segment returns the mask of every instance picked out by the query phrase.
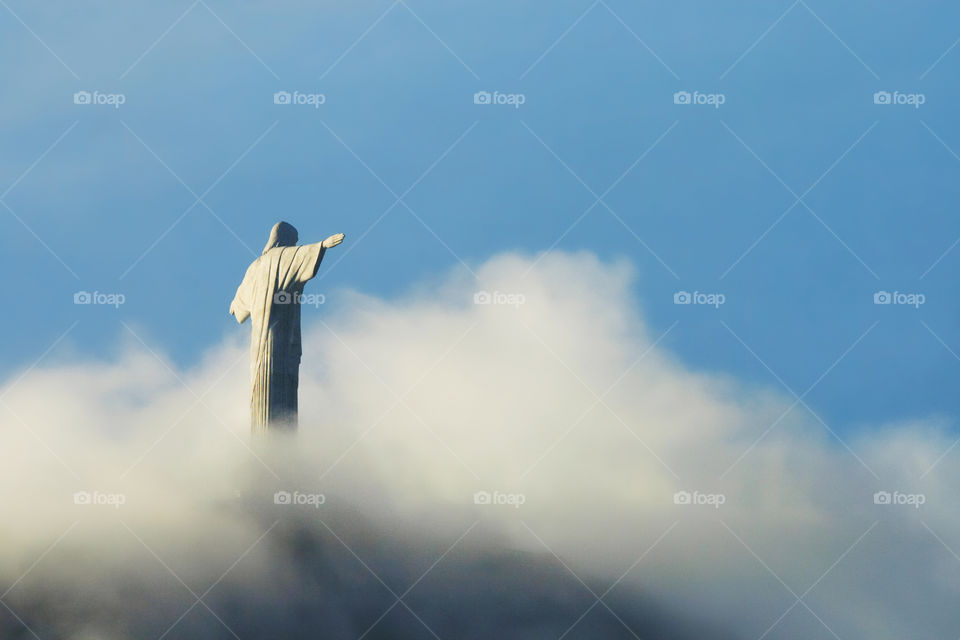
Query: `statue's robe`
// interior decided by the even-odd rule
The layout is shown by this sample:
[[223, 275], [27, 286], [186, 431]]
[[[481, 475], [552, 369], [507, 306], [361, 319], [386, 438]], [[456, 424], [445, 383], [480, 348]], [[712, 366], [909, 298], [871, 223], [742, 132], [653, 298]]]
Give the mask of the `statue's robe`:
[[249, 317], [252, 323], [251, 340], [251, 427], [253, 432], [262, 432], [270, 428], [296, 428], [298, 404], [298, 377], [301, 354], [300, 299], [305, 283], [315, 276], [325, 251], [320, 243], [301, 246], [276, 246], [265, 250], [262, 256], [249, 266], [229, 310], [241, 324]]

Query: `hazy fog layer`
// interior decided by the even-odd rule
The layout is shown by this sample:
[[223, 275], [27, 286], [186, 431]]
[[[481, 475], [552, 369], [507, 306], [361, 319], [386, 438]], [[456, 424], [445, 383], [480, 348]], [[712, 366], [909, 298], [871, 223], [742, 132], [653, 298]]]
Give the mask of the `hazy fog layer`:
[[[628, 263], [608, 264], [586, 254], [500, 255], [477, 268], [481, 282], [455, 277], [422, 284], [398, 300], [382, 300], [351, 292], [326, 292], [326, 308], [304, 307], [304, 362], [301, 373], [301, 430], [295, 442], [249, 443], [247, 330], [224, 314], [226, 341], [211, 347], [201, 366], [182, 372], [163, 360], [164, 347], [134, 326], [117, 329], [122, 355], [94, 362], [47, 359], [2, 387], [0, 571], [0, 629], [13, 638], [232, 637], [295, 637], [322, 626], [328, 637], [616, 637], [697, 637], [684, 623], [743, 638], [936, 638], [960, 636], [960, 572], [956, 456], [948, 426], [923, 415], [910, 424], [876, 425], [840, 442], [820, 419], [772, 380], [768, 388], [749, 387], [720, 373], [691, 371], [671, 355], [671, 345], [683, 340], [684, 315], [711, 309], [677, 306], [678, 323], [665, 332], [648, 329], [628, 287], [634, 275]], [[874, 504], [877, 491], [889, 492], [892, 504]]]

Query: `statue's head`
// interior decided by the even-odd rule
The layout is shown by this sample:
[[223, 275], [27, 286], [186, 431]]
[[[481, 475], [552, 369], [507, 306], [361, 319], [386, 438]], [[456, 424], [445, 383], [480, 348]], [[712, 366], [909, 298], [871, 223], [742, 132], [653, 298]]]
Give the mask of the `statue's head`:
[[272, 248], [288, 246], [295, 246], [298, 240], [298, 232], [291, 224], [282, 221], [275, 224], [272, 228], [268, 242], [263, 251], [264, 254]]

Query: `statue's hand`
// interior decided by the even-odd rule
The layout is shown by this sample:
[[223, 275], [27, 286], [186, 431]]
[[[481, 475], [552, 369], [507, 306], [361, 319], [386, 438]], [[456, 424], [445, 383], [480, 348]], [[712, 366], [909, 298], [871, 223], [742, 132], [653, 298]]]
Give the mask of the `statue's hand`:
[[326, 239], [321, 243], [323, 248], [327, 249], [332, 248], [342, 243], [344, 239], [344, 234], [340, 233], [331, 236]]

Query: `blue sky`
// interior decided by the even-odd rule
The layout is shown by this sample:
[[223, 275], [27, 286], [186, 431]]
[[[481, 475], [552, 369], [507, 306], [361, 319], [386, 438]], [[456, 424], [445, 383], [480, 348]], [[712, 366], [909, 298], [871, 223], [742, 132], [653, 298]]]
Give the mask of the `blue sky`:
[[[180, 364], [196, 363], [207, 347], [240, 330], [226, 311], [236, 286], [276, 220], [289, 220], [309, 242], [343, 231], [348, 241], [321, 266], [322, 280], [309, 285], [335, 307], [339, 288], [394, 298], [440, 273], [471, 268], [501, 251], [588, 250], [607, 260], [626, 258], [637, 268], [635, 292], [643, 313], [657, 334], [677, 323], [662, 344], [691, 366], [796, 391], [819, 415], [838, 430], [932, 415], [956, 422], [960, 340], [957, 295], [960, 175], [960, 126], [957, 121], [960, 7], [930, 2], [877, 6], [871, 2], [572, 2], [334, 2], [276, 7], [267, 3], [75, 4], [6, 0], [0, 11], [0, 115], [0, 234], [8, 304], [0, 374], [13, 378], [73, 325], [47, 358], [110, 358], [128, 338], [125, 322]], [[78, 290], [123, 293], [122, 308], [73, 305]], [[721, 307], [673, 304], [676, 291], [723, 293]], [[277, 90], [326, 96], [321, 107], [273, 104]], [[922, 306], [873, 304], [876, 291], [924, 294]], [[123, 106], [73, 104], [78, 90], [125, 96]], [[723, 106], [674, 104], [676, 91], [723, 95]], [[524, 95], [523, 106], [474, 104], [478, 91]], [[923, 105], [874, 104], [875, 91], [922, 96]]]

